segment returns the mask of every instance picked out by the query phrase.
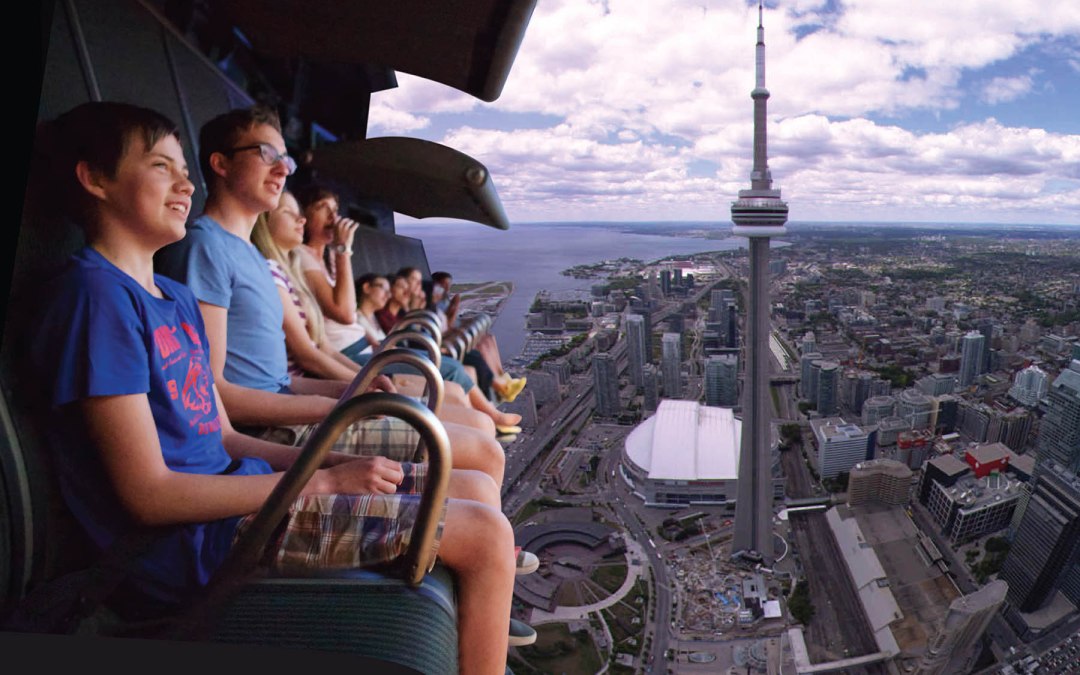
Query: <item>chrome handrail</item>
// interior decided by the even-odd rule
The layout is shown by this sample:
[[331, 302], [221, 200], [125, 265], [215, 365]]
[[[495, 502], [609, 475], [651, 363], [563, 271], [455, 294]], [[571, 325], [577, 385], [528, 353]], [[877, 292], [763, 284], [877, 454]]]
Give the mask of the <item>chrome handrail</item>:
[[438, 414], [444, 399], [444, 382], [436, 365], [431, 360], [408, 349], [392, 348], [381, 349], [365, 365], [342, 394], [339, 404], [367, 390], [374, 380], [387, 366], [397, 363], [404, 363], [416, 369], [425, 380], [426, 386], [424, 392], [427, 396], [427, 406], [433, 413]]
[[438, 322], [427, 317], [415, 317], [409, 318], [407, 317], [399, 320], [388, 334], [389, 335], [399, 332], [417, 332], [418, 328], [427, 332], [437, 344], [441, 344], [443, 337], [443, 333]]
[[428, 352], [428, 356], [438, 369], [441, 365], [441, 352], [436, 341], [429, 336], [421, 333], [410, 331], [401, 331], [389, 334], [380, 344], [380, 351], [386, 350], [393, 346], [406, 341], [418, 343], [424, 350]]
[[407, 551], [395, 564], [404, 571], [403, 577], [411, 586], [418, 586], [436, 561], [435, 538], [446, 502], [452, 459], [448, 436], [433, 412], [411, 398], [398, 394], [375, 392], [355, 397], [334, 408], [308, 439], [300, 455], [281, 478], [244, 532], [236, 541], [209, 584], [204, 599], [193, 608], [179, 625], [176, 632], [178, 637], [190, 637], [209, 628], [209, 619], [254, 571], [268, 543], [307, 483], [327, 458], [339, 436], [350, 426], [361, 419], [379, 415], [389, 415], [403, 420], [419, 432], [422, 446], [426, 448], [428, 468], [419, 510]]

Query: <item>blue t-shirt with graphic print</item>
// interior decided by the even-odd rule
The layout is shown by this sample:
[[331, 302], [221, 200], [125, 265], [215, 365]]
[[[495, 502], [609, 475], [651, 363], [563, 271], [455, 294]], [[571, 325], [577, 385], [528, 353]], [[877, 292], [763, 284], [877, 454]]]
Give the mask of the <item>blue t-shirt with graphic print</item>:
[[[60, 485], [66, 503], [98, 547], [104, 549], [137, 526], [119, 502], [74, 402], [93, 397], [145, 393], [153, 416], [164, 461], [172, 471], [202, 474], [265, 474], [272, 470], [263, 460], [246, 458], [236, 466], [223, 447], [203, 324], [197, 302], [185, 286], [155, 274], [154, 280], [164, 297], [157, 298], [89, 246], [76, 254], [47, 288], [47, 304], [33, 348], [34, 362], [46, 376], [57, 421], [47, 425]], [[131, 581], [135, 587], [159, 601], [174, 602], [190, 596], [191, 591], [205, 584], [227, 554], [239, 518], [169, 527], [137, 562]]]

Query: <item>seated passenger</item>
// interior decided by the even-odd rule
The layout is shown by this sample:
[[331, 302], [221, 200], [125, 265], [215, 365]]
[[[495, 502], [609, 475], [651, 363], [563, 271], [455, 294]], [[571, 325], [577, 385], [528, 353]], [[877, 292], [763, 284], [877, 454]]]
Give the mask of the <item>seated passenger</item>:
[[[282, 193], [278, 206], [273, 211], [260, 215], [252, 231], [252, 241], [265, 258], [275, 282], [284, 313], [284, 331], [291, 376], [311, 375], [325, 379], [352, 380], [360, 368], [358, 364], [327, 344], [324, 327], [326, 323], [321, 310], [308, 288], [304, 275], [298, 269], [299, 260], [296, 252], [301, 244], [305, 220], [293, 195], [287, 191]], [[493, 435], [495, 431], [494, 422], [484, 414], [471, 408], [463, 389], [455, 383], [445, 382], [444, 387], [444, 401], [438, 414], [441, 420], [466, 425]], [[425, 383], [413, 367], [403, 364], [392, 364], [383, 373], [393, 373], [395, 383], [415, 391], [422, 391]], [[360, 355], [373, 355], [371, 344]], [[377, 347], [383, 335], [373, 345]]]
[[[479, 355], [492, 373], [491, 388], [500, 400], [510, 402], [522, 391], [526, 383], [526, 378], [513, 378], [503, 369], [502, 360], [495, 337], [490, 332], [485, 332], [475, 339], [474, 349], [461, 360], [467, 365], [471, 365]], [[428, 306], [445, 318], [445, 331], [454, 330], [456, 326], [457, 313], [460, 305], [460, 294], [451, 295], [452, 276], [449, 272], [439, 271], [432, 274], [432, 296]]]
[[427, 296], [423, 284], [423, 275], [420, 269], [410, 266], [399, 268], [397, 275], [407, 278], [409, 283], [410, 299], [407, 310], [424, 309], [427, 307]]
[[[56, 419], [49, 427], [64, 499], [98, 547], [104, 551], [146, 525], [161, 528], [161, 533], [131, 566], [130, 581], [147, 600], [172, 605], [189, 599], [214, 574], [251, 515], [263, 504], [299, 451], [236, 433], [218, 393], [209, 340], [196, 299], [185, 286], [153, 273], [153, 252], [183, 237], [193, 191], [176, 127], [158, 113], [126, 104], [92, 103], [79, 106], [44, 128], [37, 150], [45, 154], [51, 176], [50, 197], [82, 228], [88, 244], [49, 285], [32, 358], [47, 385]], [[351, 568], [387, 561], [404, 553], [411, 539], [425, 467], [380, 457], [332, 456], [305, 486], [303, 495], [292, 506], [268, 563], [281, 573], [311, 568]], [[456, 471], [444, 515], [439, 556], [458, 576], [459, 663], [463, 673], [504, 673], [514, 575], [512, 529], [498, 507], [498, 490], [484, 474]], [[263, 175], [258, 189], [274, 193]]]
[[[263, 107], [233, 110], [209, 121], [201, 130], [199, 159], [208, 192], [204, 213], [190, 224], [182, 240], [163, 249], [157, 260], [161, 273], [188, 285], [195, 296], [208, 330], [210, 364], [230, 417], [249, 434], [302, 446], [319, 422], [329, 413], [348, 384], [339, 380], [325, 380], [289, 375], [283, 324], [284, 311], [266, 261], [249, 240], [258, 215], [275, 208], [295, 163], [287, 156], [276, 113]], [[348, 454], [387, 454], [396, 460], [410, 457], [419, 439], [417, 433], [396, 418], [381, 418], [354, 424], [338, 441], [337, 449]], [[455, 468], [483, 470], [501, 485], [506, 457], [499, 443], [489, 434], [458, 424], [444, 424], [452, 445]]]
[[[297, 190], [296, 196], [306, 218], [305, 231], [305, 243], [299, 249], [300, 265], [308, 285], [323, 312], [328, 327], [340, 324], [336, 330], [347, 331], [350, 337], [338, 343], [331, 343], [336, 347], [364, 334], [364, 330], [357, 322], [357, 303], [354, 284], [351, 275], [351, 247], [355, 232], [354, 222], [338, 217], [338, 196], [322, 186], [312, 184]], [[439, 369], [446, 381], [456, 383], [462, 387], [472, 408], [490, 417], [496, 427], [512, 429], [520, 422], [520, 415], [499, 411], [466, 373], [460, 361], [447, 357], [442, 357]], [[354, 349], [354, 347], [341, 347], [346, 355], [362, 364], [369, 358]], [[371, 341], [371, 336], [366, 336], [365, 345]], [[325, 257], [328, 250], [332, 251], [332, 255]], [[338, 290], [347, 285], [349, 290]]]

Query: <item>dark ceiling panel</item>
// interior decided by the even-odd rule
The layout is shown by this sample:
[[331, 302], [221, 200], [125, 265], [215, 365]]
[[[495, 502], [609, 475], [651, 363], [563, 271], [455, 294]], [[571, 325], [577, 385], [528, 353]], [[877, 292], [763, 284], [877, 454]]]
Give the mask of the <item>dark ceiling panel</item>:
[[282, 57], [301, 56], [313, 62], [380, 65], [443, 83], [490, 103], [500, 96], [537, 0], [419, 0], [314, 2], [310, 0], [227, 0], [223, 4], [232, 21], [250, 41], [254, 50]]

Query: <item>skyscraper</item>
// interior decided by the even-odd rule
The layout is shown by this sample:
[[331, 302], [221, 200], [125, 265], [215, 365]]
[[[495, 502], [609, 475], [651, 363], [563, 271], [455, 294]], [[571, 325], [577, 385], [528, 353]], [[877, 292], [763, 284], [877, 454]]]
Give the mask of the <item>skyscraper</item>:
[[674, 399], [680, 398], [682, 394], [681, 385], [681, 336], [677, 333], [664, 333], [662, 339], [662, 360], [661, 364], [664, 393], [664, 397]]
[[1040, 463], [1054, 461], [1074, 473], [1080, 473], [1080, 361], [1072, 361], [1072, 367], [1061, 372], [1050, 387], [1046, 397], [1047, 401], [1047, 409], [1040, 425], [1037, 456]]
[[835, 361], [822, 360], [817, 381], [817, 409], [820, 415], [824, 417], [836, 414], [838, 407], [838, 397], [840, 381], [840, 371], [839, 364]]
[[962, 338], [962, 347], [959, 382], [962, 387], [969, 387], [975, 380], [976, 376], [983, 372], [984, 352], [986, 348], [986, 338], [977, 331], [971, 331]]
[[781, 199], [780, 190], [774, 190], [767, 158], [767, 100], [769, 96], [765, 81], [765, 50], [762, 6], [759, 2], [759, 20], [755, 50], [756, 80], [751, 96], [754, 106], [754, 157], [750, 189], [741, 191], [732, 206], [733, 235], [749, 237], [750, 273], [747, 318], [747, 349], [743, 411], [743, 429], [738, 478], [735, 526], [731, 549], [734, 556], [771, 565], [775, 558], [772, 527], [772, 507], [769, 373], [769, 237], [786, 234], [788, 207]]
[[626, 317], [626, 330], [628, 346], [628, 363], [631, 382], [640, 388], [643, 384], [643, 366], [650, 361], [646, 348], [647, 344], [646, 335], [647, 328], [645, 318], [638, 314], [631, 314]]
[[608, 417], [614, 417], [618, 415], [621, 407], [619, 399], [618, 384], [618, 378], [616, 370], [616, 360], [610, 353], [602, 352], [593, 355], [592, 361], [595, 389], [596, 405], [595, 410], [598, 415]]
[[1077, 554], [1080, 547], [1080, 481], [1074, 473], [1057, 464], [1052, 463], [1041, 471], [1026, 505], [1010, 550], [998, 576], [1010, 585], [1007, 599], [1013, 608], [1022, 612], [1030, 612], [1039, 608], [1054, 589], [1059, 578], [1069, 579], [1077, 563]]
[[949, 611], [941, 621], [938, 630], [928, 643], [927, 650], [914, 671], [915, 675], [943, 675], [949, 673], [971, 672], [971, 667], [979, 652], [974, 647], [1006, 597], [1007, 584], [998, 578], [971, 594], [958, 597], [950, 604]]
[[738, 357], [734, 354], [711, 356], [706, 360], [705, 371], [705, 390], [707, 406], [716, 406], [731, 407], [736, 405], [738, 401], [738, 383], [737, 379], [738, 365]]
[[651, 364], [646, 364], [643, 368], [643, 411], [646, 417], [656, 411], [659, 404], [659, 381], [658, 372], [656, 366]]

